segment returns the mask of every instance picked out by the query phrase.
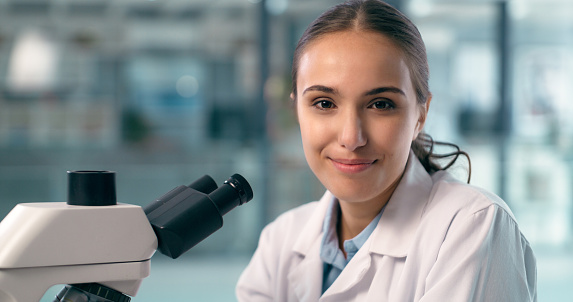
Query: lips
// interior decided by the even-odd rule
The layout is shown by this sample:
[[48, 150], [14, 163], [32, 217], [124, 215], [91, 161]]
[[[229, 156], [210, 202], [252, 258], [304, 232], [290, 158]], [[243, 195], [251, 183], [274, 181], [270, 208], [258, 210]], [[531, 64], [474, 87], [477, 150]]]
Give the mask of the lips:
[[331, 161], [334, 167], [341, 172], [348, 174], [354, 174], [362, 172], [366, 170], [372, 166], [377, 160], [361, 159], [336, 159], [330, 158]]

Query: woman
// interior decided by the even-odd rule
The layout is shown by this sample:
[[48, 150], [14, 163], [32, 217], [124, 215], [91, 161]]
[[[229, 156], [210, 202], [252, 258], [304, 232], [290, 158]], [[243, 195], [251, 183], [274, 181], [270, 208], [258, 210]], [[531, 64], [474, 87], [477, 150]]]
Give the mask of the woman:
[[[431, 100], [428, 84], [428, 67], [424, 44], [416, 27], [403, 15], [385, 3], [375, 0], [356, 0], [335, 6], [312, 23], [303, 35], [296, 49], [293, 64], [293, 98], [300, 127], [305, 156], [311, 169], [327, 190], [320, 201], [307, 204], [283, 214], [263, 230], [257, 250], [237, 284], [237, 298], [242, 301], [536, 301], [536, 268], [533, 253], [506, 204], [493, 194], [455, 180], [444, 168], [434, 161], [433, 142], [422, 132]], [[452, 154], [456, 157], [464, 153], [458, 150]]]

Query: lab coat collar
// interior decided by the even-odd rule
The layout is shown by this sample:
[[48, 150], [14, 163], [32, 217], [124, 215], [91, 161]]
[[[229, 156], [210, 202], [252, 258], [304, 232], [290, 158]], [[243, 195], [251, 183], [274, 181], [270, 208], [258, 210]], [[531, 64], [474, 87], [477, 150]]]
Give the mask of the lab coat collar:
[[376, 253], [396, 257], [405, 257], [413, 240], [424, 210], [430, 196], [433, 185], [433, 181], [413, 152], [411, 150], [404, 174], [400, 182], [386, 206], [383, 214], [377, 227], [371, 236], [369, 249], [371, 253]]
[[[433, 185], [433, 181], [413, 152], [411, 150], [404, 174], [400, 182], [389, 201], [377, 227], [371, 235], [370, 244], [366, 243], [364, 247], [368, 246], [370, 252], [396, 257], [405, 257], [411, 244], [425, 207], [429, 199]], [[327, 190], [320, 200], [314, 212], [308, 221], [293, 247], [293, 251], [305, 257], [314, 245], [321, 240], [323, 222], [329, 205], [335, 197]]]
[[327, 191], [318, 202], [318, 204], [315, 210], [309, 219], [299, 237], [293, 247], [293, 251], [302, 255], [306, 256], [311, 248], [316, 242], [320, 243], [322, 237], [323, 223], [326, 215], [327, 209], [330, 204], [335, 197], [328, 191]]
[[320, 256], [320, 249], [323, 230], [322, 226], [327, 210], [327, 208], [335, 197], [331, 193], [327, 191], [318, 203], [316, 208], [302, 230], [301, 234], [293, 246], [293, 252], [299, 255], [297, 262], [287, 277], [291, 285], [291, 289], [296, 295], [299, 301], [318, 301], [322, 291], [323, 262]]
[[[324, 293], [323, 298], [329, 297], [335, 299], [336, 294], [357, 284], [362, 278], [370, 266], [371, 258], [360, 256], [366, 252], [382, 254], [394, 257], [405, 257], [412, 241], [431, 192], [433, 183], [430, 176], [414, 154], [410, 152], [404, 175], [388, 203], [376, 228], [360, 251], [354, 257], [334, 284]], [[296, 295], [300, 301], [317, 301], [321, 295], [323, 266], [320, 256], [320, 245], [323, 233], [323, 222], [329, 205], [335, 197], [328, 190], [320, 200], [301, 232], [292, 249], [300, 257], [287, 277], [291, 285], [291, 289]], [[353, 276], [345, 282], [339, 280], [342, 276]]]

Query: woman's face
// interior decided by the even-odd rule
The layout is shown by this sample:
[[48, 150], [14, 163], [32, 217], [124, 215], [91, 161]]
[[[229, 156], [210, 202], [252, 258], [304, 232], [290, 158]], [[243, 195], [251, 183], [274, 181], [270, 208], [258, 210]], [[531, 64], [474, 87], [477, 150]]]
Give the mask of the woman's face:
[[393, 42], [381, 34], [361, 31], [345, 31], [326, 35], [312, 42], [306, 48], [300, 59], [298, 68], [296, 106], [302, 137], [304, 152], [309, 166], [325, 187], [341, 201], [355, 203], [371, 201], [385, 203], [393, 191], [405, 168], [411, 144], [423, 127], [428, 105], [422, 106], [417, 103], [408, 67], [400, 50]]

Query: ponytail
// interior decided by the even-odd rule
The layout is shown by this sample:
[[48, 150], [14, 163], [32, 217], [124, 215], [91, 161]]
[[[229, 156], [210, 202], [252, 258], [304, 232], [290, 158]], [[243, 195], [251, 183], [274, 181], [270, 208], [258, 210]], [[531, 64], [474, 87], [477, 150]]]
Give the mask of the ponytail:
[[[420, 161], [427, 172], [431, 174], [435, 172], [450, 169], [458, 159], [460, 155], [466, 157], [468, 164], [468, 176], [467, 183], [469, 183], [471, 178], [471, 161], [469, 155], [455, 144], [446, 142], [434, 141], [432, 137], [425, 133], [420, 133], [416, 139], [412, 143], [411, 149]], [[455, 149], [455, 151], [449, 153], [441, 154], [434, 153], [434, 145], [445, 146]], [[438, 160], [447, 158], [454, 157], [444, 165], [440, 164]]]

